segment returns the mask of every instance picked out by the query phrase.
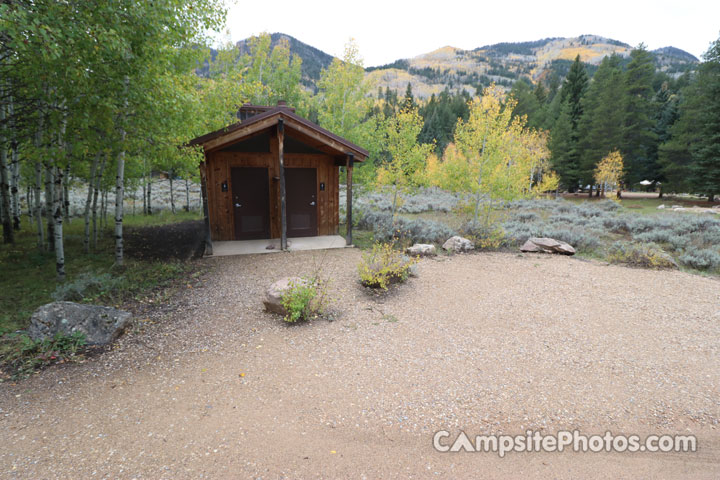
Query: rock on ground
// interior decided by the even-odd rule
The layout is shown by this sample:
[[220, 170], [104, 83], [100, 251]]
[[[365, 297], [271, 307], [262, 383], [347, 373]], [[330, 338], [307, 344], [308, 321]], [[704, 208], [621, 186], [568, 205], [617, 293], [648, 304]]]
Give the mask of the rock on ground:
[[465, 238], [458, 236], [453, 236], [446, 241], [443, 245], [443, 249], [448, 251], [459, 252], [464, 252], [472, 250], [475, 248], [473, 242]]
[[298, 277], [285, 277], [271, 284], [266, 291], [264, 303], [265, 309], [269, 312], [276, 313], [282, 315], [287, 315], [287, 311], [282, 304], [282, 297], [292, 286], [304, 283], [305, 279]]
[[407, 248], [406, 251], [407, 254], [413, 256], [432, 256], [436, 255], [436, 247], [431, 244], [417, 244], [417, 243], [412, 246]]
[[85, 336], [87, 343], [91, 345], [102, 345], [110, 343], [119, 337], [132, 320], [132, 313], [105, 306], [78, 304], [73, 302], [60, 301], [62, 302], [53, 302], [42, 306], [33, 313], [28, 333], [33, 340], [42, 340], [53, 337], [57, 334], [69, 335], [81, 331]]
[[530, 237], [520, 248], [521, 252], [540, 253], [555, 253], [567, 255], [573, 255], [576, 253], [574, 248], [567, 243], [550, 238], [539, 237]]

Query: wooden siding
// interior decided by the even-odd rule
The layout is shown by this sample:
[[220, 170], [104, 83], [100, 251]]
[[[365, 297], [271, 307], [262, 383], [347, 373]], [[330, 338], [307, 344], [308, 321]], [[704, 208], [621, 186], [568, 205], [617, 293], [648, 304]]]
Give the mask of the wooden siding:
[[[268, 167], [270, 222], [271, 238], [279, 238], [281, 234], [279, 190], [279, 169], [276, 132], [272, 131], [270, 141], [270, 153], [252, 153], [225, 151], [212, 151], [206, 153], [207, 191], [210, 226], [212, 239], [217, 241], [234, 240], [234, 211], [232, 203], [231, 167]], [[339, 173], [335, 157], [325, 154], [285, 153], [285, 168], [317, 168], [317, 207], [318, 235], [338, 234], [339, 221]], [[223, 182], [227, 182], [228, 187], [226, 192], [221, 191]], [[325, 183], [325, 190], [320, 192], [320, 183]]]

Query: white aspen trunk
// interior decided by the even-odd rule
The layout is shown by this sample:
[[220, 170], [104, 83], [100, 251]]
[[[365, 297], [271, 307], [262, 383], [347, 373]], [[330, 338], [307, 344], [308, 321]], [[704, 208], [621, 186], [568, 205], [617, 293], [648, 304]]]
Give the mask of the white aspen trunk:
[[101, 201], [100, 224], [101, 227], [106, 227], [107, 209], [107, 190], [103, 189], [101, 191]]
[[62, 191], [63, 175], [62, 169], [55, 167], [54, 170], [55, 195], [53, 203], [54, 228], [53, 232], [54, 236], [54, 246], [56, 258], [56, 265], [57, 281], [65, 281], [65, 265], [64, 256], [63, 231]]
[[185, 209], [188, 213], [190, 210], [190, 202], [189, 185], [189, 181], [186, 177], [185, 182], [185, 192], [186, 196]]
[[174, 215], [176, 212], [174, 199], [174, 195], [173, 182], [172, 174], [171, 172], [168, 176], [169, 180], [170, 191], [170, 195], [171, 211]]
[[93, 236], [92, 245], [93, 249], [97, 249], [98, 225], [98, 198], [106, 161], [106, 156], [103, 152], [102, 156], [102, 160], [95, 180], [92, 205], [92, 224]]
[[47, 164], [45, 166], [45, 212], [47, 224], [47, 239], [48, 243], [47, 247], [48, 251], [54, 250], [54, 228], [53, 203], [55, 195], [54, 188], [54, 175], [53, 168]]
[[[14, 235], [12, 223], [12, 216], [11, 203], [9, 171], [7, 161], [7, 150], [4, 142], [4, 138], [0, 137], [0, 211], [2, 213], [3, 238], [5, 243], [14, 243]], [[2, 106], [0, 109], [4, 109]]]
[[115, 208], [115, 263], [120, 266], [123, 266], [124, 256], [123, 233], [123, 214], [124, 192], [125, 143], [126, 137], [126, 131], [124, 121], [127, 114], [128, 104], [127, 94], [129, 83], [129, 78], [125, 76], [125, 97], [123, 105], [122, 117], [120, 135], [120, 151], [118, 155], [117, 166]]
[[[14, 234], [12, 226], [12, 220], [9, 170], [8, 169], [7, 156], [6, 139], [4, 135], [0, 135], [0, 218], [2, 219], [3, 233], [3, 238], [5, 243], [14, 243]], [[4, 123], [6, 116], [6, 109], [5, 105], [0, 105], [0, 124]], [[0, 88], [0, 99], [5, 91]]]
[[55, 195], [53, 207], [54, 217], [54, 247], [56, 258], [56, 266], [57, 280], [61, 282], [65, 280], [64, 239], [63, 234], [64, 206], [64, 177], [63, 169], [57, 165], [58, 160], [68, 161], [65, 141], [65, 137], [67, 122], [67, 116], [64, 116], [58, 133], [57, 144], [60, 150], [54, 169], [54, 186]]
[[[42, 221], [42, 204], [41, 193], [43, 177], [42, 176], [42, 165], [40, 161], [36, 161], [34, 166], [35, 168], [34, 204], [35, 214], [35, 219], [37, 230], [37, 245], [38, 249], [43, 250], [45, 241], [43, 224]], [[38, 123], [34, 141], [36, 149], [40, 149], [42, 143], [43, 129], [43, 118], [41, 114]]]
[[88, 181], [88, 192], [87, 194], [84, 212], [84, 241], [83, 241], [85, 253], [89, 253], [90, 247], [90, 212], [92, 201], [95, 181], [95, 177], [100, 159], [100, 153], [97, 153], [91, 167], [90, 175]]
[[[479, 163], [479, 171], [477, 183], [478, 184], [478, 188], [475, 201], [474, 216], [474, 223], [477, 224], [479, 216], [479, 209], [481, 197], [482, 179], [482, 170], [484, 166], [485, 161], [481, 160]], [[480, 154], [480, 158], [483, 159], [486, 146], [487, 137], [483, 138], [483, 143]]]
[[42, 201], [41, 196], [42, 180], [42, 166], [40, 162], [36, 160], [35, 165], [35, 170], [34, 201], [34, 219], [37, 231], [37, 245], [38, 249], [43, 249], [45, 241], [44, 236], [44, 230], [42, 220]]

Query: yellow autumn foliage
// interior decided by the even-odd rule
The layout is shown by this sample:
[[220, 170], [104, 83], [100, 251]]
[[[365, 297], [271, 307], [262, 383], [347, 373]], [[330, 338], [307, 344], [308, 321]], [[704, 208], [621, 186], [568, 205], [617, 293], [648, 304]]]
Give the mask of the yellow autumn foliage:
[[[509, 200], [541, 194], [554, 177], [550, 170], [548, 162], [547, 133], [526, 128], [526, 117], [513, 117], [512, 112], [517, 102], [511, 97], [506, 97], [501, 88], [493, 85], [485, 90], [482, 97], [473, 99], [470, 103], [470, 114], [466, 122], [459, 118], [455, 132], [454, 143], [449, 144], [443, 156], [443, 160], [436, 169], [435, 175], [439, 186], [448, 190], [474, 194], [478, 202], [482, 196], [497, 199]], [[539, 179], [546, 179], [545, 184], [536, 185]]]
[[597, 184], [602, 185], [614, 186], [620, 183], [624, 170], [624, 164], [622, 156], [618, 150], [614, 150], [604, 157], [598, 164], [594, 172], [594, 177]]

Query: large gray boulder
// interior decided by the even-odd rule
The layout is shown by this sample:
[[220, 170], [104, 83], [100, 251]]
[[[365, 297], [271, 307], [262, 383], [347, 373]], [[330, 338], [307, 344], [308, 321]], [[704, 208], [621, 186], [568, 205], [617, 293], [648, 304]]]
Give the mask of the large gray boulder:
[[263, 301], [265, 308], [268, 312], [276, 313], [282, 315], [287, 315], [287, 311], [282, 304], [282, 296], [294, 285], [300, 285], [308, 282], [304, 279], [299, 277], [285, 277], [271, 284], [266, 291], [265, 300]]
[[519, 248], [523, 252], [554, 253], [568, 255], [575, 255], [575, 249], [569, 244], [551, 238], [539, 237], [531, 237]]
[[68, 335], [81, 331], [85, 336], [87, 344], [94, 345], [102, 345], [110, 343], [119, 337], [130, 323], [133, 315], [126, 311], [104, 306], [80, 304], [72, 302], [61, 301], [47, 304], [40, 307], [33, 313], [28, 331], [29, 336], [35, 340], [42, 340], [54, 337], [58, 333]]
[[406, 249], [406, 254], [413, 256], [432, 256], [436, 255], [436, 247], [431, 244], [419, 244], [417, 243], [412, 246]]
[[475, 247], [472, 241], [462, 237], [458, 236], [453, 236], [444, 243], [442, 247], [444, 250], [451, 251], [456, 253], [461, 252], [465, 252], [473, 250]]

